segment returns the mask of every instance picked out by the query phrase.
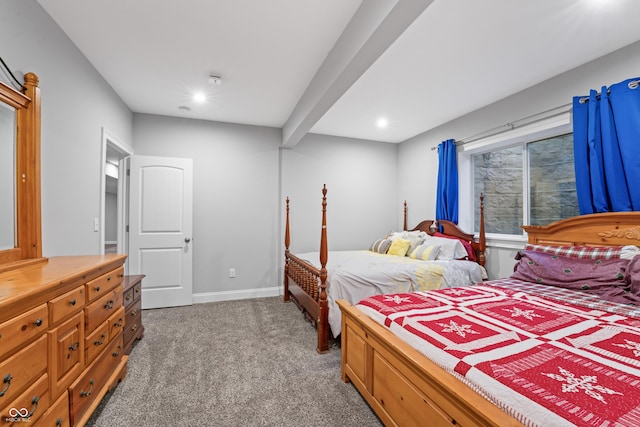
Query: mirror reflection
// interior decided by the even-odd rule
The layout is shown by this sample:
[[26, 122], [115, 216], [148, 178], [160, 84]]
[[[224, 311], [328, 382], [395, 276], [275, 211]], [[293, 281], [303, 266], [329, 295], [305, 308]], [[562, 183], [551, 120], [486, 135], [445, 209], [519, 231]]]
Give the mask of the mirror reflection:
[[16, 115], [15, 109], [5, 104], [0, 103], [0, 250], [11, 249], [15, 246], [15, 145]]

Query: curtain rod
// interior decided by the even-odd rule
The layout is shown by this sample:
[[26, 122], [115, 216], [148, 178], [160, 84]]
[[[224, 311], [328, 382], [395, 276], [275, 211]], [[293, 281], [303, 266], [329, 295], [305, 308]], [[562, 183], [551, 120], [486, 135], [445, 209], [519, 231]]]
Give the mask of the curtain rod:
[[[635, 89], [639, 87], [640, 85], [640, 79], [638, 80], [634, 80], [629, 82], [627, 85], [630, 89]], [[579, 103], [583, 104], [589, 101], [590, 97], [591, 96], [584, 96], [579, 99]], [[601, 92], [596, 92], [596, 97], [600, 97], [601, 96]], [[611, 94], [611, 89], [607, 87], [607, 94]]]
[[[571, 111], [572, 103], [569, 103], [556, 107], [507, 123], [459, 140], [455, 140], [455, 146], [461, 146], [476, 141], [483, 138], [493, 136], [529, 124], [566, 112]], [[438, 145], [431, 147], [432, 151], [438, 151]]]

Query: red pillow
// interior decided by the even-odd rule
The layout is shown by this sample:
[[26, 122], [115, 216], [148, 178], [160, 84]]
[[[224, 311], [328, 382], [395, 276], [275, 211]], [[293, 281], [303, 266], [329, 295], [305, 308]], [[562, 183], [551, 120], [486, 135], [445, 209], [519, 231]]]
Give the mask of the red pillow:
[[470, 261], [477, 261], [477, 259], [476, 254], [469, 241], [456, 237], [448, 235], [443, 234], [439, 232], [436, 232], [432, 235], [435, 237], [440, 237], [459, 240], [462, 243], [466, 250]]

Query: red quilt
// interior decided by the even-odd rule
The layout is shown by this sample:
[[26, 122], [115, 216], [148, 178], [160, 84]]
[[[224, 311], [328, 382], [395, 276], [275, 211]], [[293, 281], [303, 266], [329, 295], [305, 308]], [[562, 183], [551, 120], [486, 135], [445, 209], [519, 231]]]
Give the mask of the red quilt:
[[580, 306], [543, 297], [519, 290], [487, 285], [451, 288], [425, 292], [373, 296], [362, 301], [356, 306], [378, 322], [390, 328], [395, 334], [526, 425], [537, 426], [640, 426], [640, 319], [633, 316]]

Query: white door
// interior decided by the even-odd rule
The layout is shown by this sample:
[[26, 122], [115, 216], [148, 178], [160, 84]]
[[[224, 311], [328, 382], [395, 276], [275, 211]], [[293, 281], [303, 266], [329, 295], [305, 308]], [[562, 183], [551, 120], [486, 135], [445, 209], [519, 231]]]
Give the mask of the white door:
[[146, 276], [142, 282], [142, 308], [154, 308], [187, 305], [192, 305], [192, 205], [193, 163], [192, 159], [139, 156], [132, 156], [130, 163], [129, 265], [129, 274], [142, 274]]

